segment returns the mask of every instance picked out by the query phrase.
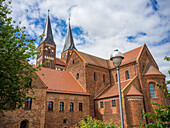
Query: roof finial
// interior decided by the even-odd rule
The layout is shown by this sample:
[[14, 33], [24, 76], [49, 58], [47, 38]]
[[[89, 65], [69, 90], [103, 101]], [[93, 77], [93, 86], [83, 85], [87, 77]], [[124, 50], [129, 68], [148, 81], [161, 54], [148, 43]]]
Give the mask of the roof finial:
[[50, 12], [50, 11], [48, 8], [48, 16]]
[[69, 21], [69, 25], [70, 23], [70, 18], [68, 19]]

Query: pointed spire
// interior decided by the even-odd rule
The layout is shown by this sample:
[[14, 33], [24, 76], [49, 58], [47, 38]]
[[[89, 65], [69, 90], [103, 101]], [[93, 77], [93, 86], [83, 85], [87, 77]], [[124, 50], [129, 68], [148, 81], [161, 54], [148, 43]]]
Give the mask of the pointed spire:
[[39, 44], [43, 43], [44, 42], [51, 43], [49, 44], [54, 44], [55, 46], [55, 43], [53, 39], [53, 36], [51, 26], [49, 15], [50, 10], [48, 10], [48, 15], [45, 27], [43, 33], [43, 35], [41, 39]]
[[76, 49], [77, 50], [74, 44], [74, 42], [71, 29], [70, 24], [70, 19], [69, 17], [69, 21], [67, 33], [65, 41], [65, 43], [64, 47], [63, 52], [69, 49], [71, 50]]

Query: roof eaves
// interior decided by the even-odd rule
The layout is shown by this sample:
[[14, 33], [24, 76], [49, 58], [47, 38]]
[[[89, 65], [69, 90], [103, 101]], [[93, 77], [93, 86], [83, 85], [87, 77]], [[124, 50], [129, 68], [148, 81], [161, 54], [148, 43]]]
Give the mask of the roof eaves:
[[93, 98], [96, 99], [104, 92], [111, 86], [113, 85], [111, 84], [109, 84], [105, 89], [95, 96], [97, 97]]
[[95, 66], [106, 69], [110, 69], [102, 66], [96, 65], [89, 63], [86, 64], [90, 65]]
[[157, 76], [162, 76], [166, 77], [164, 74], [160, 73], [160, 74], [148, 73], [147, 74], [143, 74], [143, 76], [154, 76], [152, 75]]
[[[130, 64], [136, 63], [136, 60], [122, 65], [119, 66], [122, 67], [123, 67]], [[115, 69], [116, 69], [115, 66], [114, 68], [110, 68], [110, 70]]]
[[65, 94], [69, 94], [78, 95], [82, 95], [89, 96], [91, 94], [84, 92], [79, 92], [67, 91], [59, 90], [51, 89], [47, 89], [46, 92], [49, 93], [54, 93]]
[[97, 98], [93, 100], [102, 100], [112, 98], [119, 97], [119, 94], [113, 96], [110, 96], [101, 98]]

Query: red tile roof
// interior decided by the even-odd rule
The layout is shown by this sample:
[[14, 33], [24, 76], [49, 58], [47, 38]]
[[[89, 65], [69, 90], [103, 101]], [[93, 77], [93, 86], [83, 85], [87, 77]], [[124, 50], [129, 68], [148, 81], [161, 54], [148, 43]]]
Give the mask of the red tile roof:
[[144, 74], [145, 75], [165, 75], [163, 74], [155, 67], [151, 64], [149, 63], [146, 68]]
[[102, 67], [107, 68], [108, 68], [107, 60], [94, 56], [88, 54], [78, 51], [78, 52], [85, 61], [89, 64]]
[[141, 96], [142, 96], [142, 93], [141, 93], [132, 85], [127, 94], [125, 95], [132, 96], [138, 96], [136, 95]]
[[[41, 71], [36, 72], [44, 84], [48, 87], [47, 90], [47, 91], [54, 92], [67, 93], [76, 94], [80, 94], [87, 95], [89, 94], [85, 92], [85, 91], [81, 86], [74, 78], [69, 72], [56, 70], [53, 69], [43, 68], [43, 66]], [[42, 75], [43, 73], [44, 75], [44, 76]]]
[[66, 66], [66, 64], [63, 59], [57, 58], [56, 59], [56, 65], [65, 66]]
[[[110, 85], [105, 91], [104, 89], [104, 93], [103, 91], [100, 95], [95, 98], [96, 99], [108, 98], [109, 97], [118, 96], [119, 95], [118, 88], [118, 83], [114, 84], [116, 85]], [[132, 80], [128, 80], [121, 82], [121, 90], [125, 89], [123, 88]]]
[[[124, 56], [124, 60], [123, 58], [122, 62], [120, 66], [122, 66], [129, 63], [134, 62], [136, 61], [137, 57], [138, 57], [140, 52], [142, 48], [142, 47], [143, 46], [139, 47], [130, 51], [127, 52], [123, 54]], [[112, 61], [110, 59], [109, 61], [109, 68], [112, 68], [110, 69], [115, 68]]]
[[[112, 61], [111, 60], [107, 60], [94, 56], [78, 51], [78, 52], [83, 59], [89, 64], [101, 67], [108, 68], [110, 69], [115, 68]], [[141, 50], [143, 46], [142, 46], [140, 47], [139, 47], [130, 51], [127, 52], [123, 54], [124, 56], [124, 58], [122, 62], [121, 66], [132, 62], [135, 62], [137, 58], [138, 57]]]

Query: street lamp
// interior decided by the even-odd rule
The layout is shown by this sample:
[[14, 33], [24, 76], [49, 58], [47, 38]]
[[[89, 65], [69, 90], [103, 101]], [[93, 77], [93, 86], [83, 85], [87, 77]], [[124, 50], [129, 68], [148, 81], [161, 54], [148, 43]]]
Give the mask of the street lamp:
[[120, 78], [119, 71], [119, 67], [121, 63], [124, 58], [123, 54], [116, 49], [117, 50], [113, 50], [115, 51], [111, 54], [110, 59], [111, 60], [113, 61], [113, 65], [116, 67], [117, 71], [117, 79], [118, 83], [119, 95], [120, 111], [121, 119], [121, 124], [122, 128], [124, 128], [123, 114], [122, 103], [121, 91]]

